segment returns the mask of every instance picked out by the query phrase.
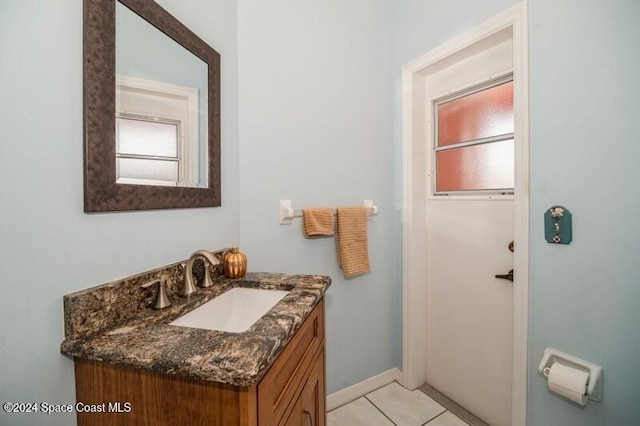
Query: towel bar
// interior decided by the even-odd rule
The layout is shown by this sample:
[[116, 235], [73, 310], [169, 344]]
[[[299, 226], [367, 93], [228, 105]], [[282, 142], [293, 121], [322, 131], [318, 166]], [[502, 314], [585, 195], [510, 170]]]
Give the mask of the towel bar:
[[[295, 210], [292, 208], [292, 204], [291, 200], [280, 200], [279, 207], [279, 222], [281, 225], [286, 224], [291, 224], [294, 218], [303, 216], [302, 210]], [[376, 215], [378, 214], [378, 207], [374, 204], [373, 200], [363, 200], [363, 206], [369, 210], [369, 216]]]

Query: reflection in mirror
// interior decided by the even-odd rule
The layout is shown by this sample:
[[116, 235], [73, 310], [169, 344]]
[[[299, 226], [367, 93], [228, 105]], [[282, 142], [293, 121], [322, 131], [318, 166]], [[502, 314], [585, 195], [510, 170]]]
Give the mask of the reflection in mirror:
[[83, 78], [84, 86], [84, 207], [86, 212], [176, 208], [212, 207], [221, 206], [220, 139], [220, 54], [153, 0], [84, 0]]
[[143, 19], [124, 5], [116, 3], [116, 182], [122, 184], [198, 187], [207, 187], [207, 147], [206, 143], [207, 127], [207, 87], [208, 67], [206, 63]]

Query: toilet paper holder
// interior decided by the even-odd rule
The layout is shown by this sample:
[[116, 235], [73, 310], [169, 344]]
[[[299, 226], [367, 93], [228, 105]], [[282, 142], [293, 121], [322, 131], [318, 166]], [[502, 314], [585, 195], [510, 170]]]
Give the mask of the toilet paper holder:
[[589, 373], [589, 379], [587, 385], [587, 394], [590, 400], [599, 401], [602, 399], [602, 367], [574, 356], [552, 348], [546, 348], [544, 352], [543, 357], [538, 367], [538, 372], [545, 377], [548, 377], [551, 366], [556, 362], [558, 362], [566, 366], [572, 367]]

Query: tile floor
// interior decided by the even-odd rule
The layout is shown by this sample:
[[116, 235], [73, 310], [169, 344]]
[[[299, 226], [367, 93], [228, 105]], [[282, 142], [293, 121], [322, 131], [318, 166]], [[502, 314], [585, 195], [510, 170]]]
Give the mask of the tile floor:
[[329, 412], [327, 418], [329, 426], [420, 426], [424, 425], [431, 426], [468, 426], [466, 423], [432, 399], [419, 389], [411, 391], [401, 386], [397, 382], [393, 382], [358, 399]]

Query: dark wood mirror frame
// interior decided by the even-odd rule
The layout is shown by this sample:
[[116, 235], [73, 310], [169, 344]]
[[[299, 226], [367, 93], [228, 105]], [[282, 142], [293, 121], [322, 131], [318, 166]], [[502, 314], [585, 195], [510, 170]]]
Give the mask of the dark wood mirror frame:
[[[84, 146], [84, 208], [86, 212], [202, 207], [221, 206], [220, 137], [220, 55], [206, 43], [155, 2], [151, 0], [84, 0]], [[208, 188], [176, 187], [120, 184], [116, 184], [115, 133], [115, 1], [124, 5], [208, 64]]]

